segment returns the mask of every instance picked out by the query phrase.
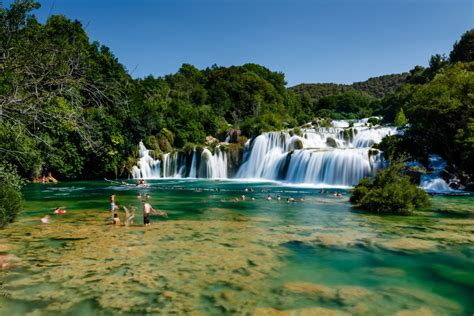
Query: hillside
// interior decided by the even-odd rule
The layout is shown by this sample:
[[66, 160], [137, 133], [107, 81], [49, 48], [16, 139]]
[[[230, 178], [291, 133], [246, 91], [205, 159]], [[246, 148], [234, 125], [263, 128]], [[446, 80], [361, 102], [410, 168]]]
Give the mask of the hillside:
[[408, 73], [404, 73], [400, 74], [393, 74], [370, 78], [368, 80], [361, 82], [356, 82], [351, 85], [328, 83], [319, 83], [311, 84], [303, 83], [289, 88], [289, 90], [301, 96], [308, 93], [312, 100], [316, 101], [325, 96], [337, 94], [349, 91], [357, 91], [362, 92], [370, 96], [370, 97], [379, 99], [384, 97], [388, 93], [393, 91], [397, 88], [404, 82], [408, 75]]

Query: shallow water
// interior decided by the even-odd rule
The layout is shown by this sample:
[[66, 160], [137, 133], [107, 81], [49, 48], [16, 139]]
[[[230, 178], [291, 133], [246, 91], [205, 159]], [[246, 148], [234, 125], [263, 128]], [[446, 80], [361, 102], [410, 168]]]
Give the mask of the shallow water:
[[[112, 185], [105, 182], [72, 182], [55, 185], [30, 185], [25, 189], [26, 209], [17, 222], [0, 231], [0, 260], [9, 261], [9, 269], [0, 272], [5, 297], [0, 298], [1, 315], [47, 315], [68, 314], [81, 315], [122, 313], [199, 314], [205, 315], [238, 314], [272, 315], [281, 312], [310, 315], [342, 315], [349, 314], [372, 315], [413, 315], [468, 315], [474, 312], [472, 297], [474, 290], [474, 197], [433, 197], [434, 212], [420, 212], [411, 217], [367, 215], [351, 209], [346, 193], [343, 198], [333, 198], [332, 192], [321, 194], [319, 189], [283, 186], [275, 183], [189, 180], [159, 180], [151, 182], [152, 187], [145, 189]], [[127, 227], [110, 225], [108, 198], [113, 191], [117, 193], [116, 204], [136, 206], [138, 210], [134, 225]], [[152, 216], [152, 226], [142, 227], [141, 201], [136, 197], [140, 193], [148, 193], [152, 206], [168, 211], [168, 219]], [[66, 206], [68, 212], [64, 215], [52, 215], [50, 224], [41, 224], [39, 219], [57, 206]], [[290, 204], [275, 201], [276, 194], [281, 194], [284, 199], [291, 195], [298, 201]], [[233, 201], [243, 194], [247, 196], [247, 201]], [[244, 187], [252, 187], [256, 192], [244, 192]], [[268, 193], [275, 197], [272, 201], [265, 200]]]

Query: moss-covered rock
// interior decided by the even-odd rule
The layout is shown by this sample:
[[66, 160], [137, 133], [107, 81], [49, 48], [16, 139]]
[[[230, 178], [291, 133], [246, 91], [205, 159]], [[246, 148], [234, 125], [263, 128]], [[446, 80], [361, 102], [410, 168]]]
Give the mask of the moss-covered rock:
[[329, 147], [337, 148], [338, 147], [337, 144], [336, 140], [334, 138], [330, 137], [328, 137], [326, 141], [326, 145]]
[[227, 146], [226, 150], [228, 154], [228, 165], [230, 173], [230, 177], [231, 176], [236, 173], [239, 167], [241, 166], [242, 162], [243, 155], [244, 149], [243, 145], [242, 145], [238, 143], [232, 143]]

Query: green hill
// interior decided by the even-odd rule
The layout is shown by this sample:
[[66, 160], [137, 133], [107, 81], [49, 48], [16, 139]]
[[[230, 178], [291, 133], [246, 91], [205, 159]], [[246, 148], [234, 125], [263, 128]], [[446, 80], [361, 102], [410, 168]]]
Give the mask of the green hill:
[[307, 93], [312, 100], [316, 101], [325, 96], [338, 94], [349, 91], [357, 91], [377, 99], [383, 98], [387, 94], [395, 90], [405, 81], [408, 76], [408, 73], [404, 73], [400, 74], [393, 74], [370, 78], [368, 80], [361, 82], [356, 82], [351, 85], [330, 83], [317, 83], [311, 84], [303, 83], [289, 88], [289, 90], [303, 97]]

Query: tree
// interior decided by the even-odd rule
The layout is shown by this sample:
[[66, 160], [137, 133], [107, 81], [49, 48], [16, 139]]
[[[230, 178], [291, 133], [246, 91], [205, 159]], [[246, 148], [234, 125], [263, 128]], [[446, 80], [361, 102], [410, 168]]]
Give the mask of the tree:
[[351, 192], [350, 202], [363, 210], [374, 213], [381, 214], [397, 214], [404, 215], [409, 214], [415, 210], [430, 208], [431, 203], [427, 194], [421, 189], [411, 182], [409, 176], [403, 174], [404, 164], [400, 159], [399, 161], [391, 161], [389, 166], [385, 169], [378, 172], [375, 179], [368, 178], [363, 178], [355, 188]]
[[400, 128], [401, 128], [405, 127], [408, 123], [408, 119], [407, 119], [403, 110], [403, 108], [402, 107], [396, 116], [394, 121], [396, 126]]
[[453, 49], [450, 54], [450, 60], [452, 63], [459, 62], [470, 62], [474, 61], [474, 28], [465, 32], [461, 37], [461, 39], [454, 44]]

